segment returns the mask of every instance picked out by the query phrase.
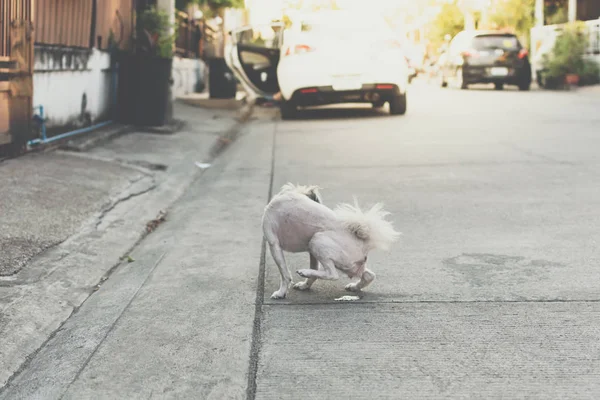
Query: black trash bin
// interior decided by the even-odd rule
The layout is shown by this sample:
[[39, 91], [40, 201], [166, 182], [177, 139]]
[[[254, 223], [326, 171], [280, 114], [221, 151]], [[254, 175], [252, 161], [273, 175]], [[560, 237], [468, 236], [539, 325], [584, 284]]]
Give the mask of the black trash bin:
[[235, 98], [237, 91], [237, 82], [232, 72], [227, 65], [224, 58], [212, 58], [208, 60], [209, 72], [209, 94], [210, 98], [225, 99]]
[[172, 82], [172, 59], [152, 56], [144, 54], [134, 54], [122, 53], [119, 58], [118, 106], [117, 115], [117, 120], [122, 123], [144, 126], [162, 126], [171, 122], [172, 114], [172, 103], [170, 86]]

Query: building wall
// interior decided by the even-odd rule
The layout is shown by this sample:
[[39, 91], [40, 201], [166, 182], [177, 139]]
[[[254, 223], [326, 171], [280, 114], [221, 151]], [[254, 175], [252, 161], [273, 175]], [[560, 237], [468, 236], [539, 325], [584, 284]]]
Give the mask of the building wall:
[[206, 87], [207, 81], [207, 66], [202, 60], [177, 57], [175, 57], [173, 61], [173, 69], [172, 73], [173, 81], [172, 90], [173, 98], [175, 98], [191, 93], [203, 91]]
[[[112, 84], [112, 73], [109, 53], [95, 49], [83, 49], [38, 45], [35, 49], [34, 82], [33, 106], [43, 105], [48, 129], [58, 132], [94, 124], [111, 118], [110, 113], [114, 98], [111, 92]], [[204, 90], [206, 86], [207, 68], [203, 60], [174, 57], [172, 77], [173, 78], [172, 93], [174, 99], [183, 95]]]
[[35, 49], [34, 80], [34, 87], [33, 106], [44, 106], [47, 127], [51, 130], [63, 131], [92, 124], [109, 118], [111, 101], [111, 81], [110, 58], [109, 53], [95, 49], [83, 49], [42, 45], [37, 45]]

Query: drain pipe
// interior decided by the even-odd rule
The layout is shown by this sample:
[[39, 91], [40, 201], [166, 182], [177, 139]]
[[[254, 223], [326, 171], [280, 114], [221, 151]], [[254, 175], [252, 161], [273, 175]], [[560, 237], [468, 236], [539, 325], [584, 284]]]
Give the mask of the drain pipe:
[[[41, 138], [31, 140], [26, 143], [30, 146], [36, 146], [40, 144], [44, 144], [49, 143], [69, 137], [89, 132], [113, 123], [113, 120], [106, 121], [101, 123], [68, 132], [48, 138], [46, 133], [46, 129], [44, 113], [44, 105], [34, 106], [34, 110], [39, 109], [39, 115], [34, 116], [41, 121]], [[116, 99], [117, 95], [116, 90], [117, 83], [116, 76], [118, 68], [118, 62], [117, 62], [112, 72], [111, 86], [112, 98], [112, 109], [113, 118], [116, 111]]]

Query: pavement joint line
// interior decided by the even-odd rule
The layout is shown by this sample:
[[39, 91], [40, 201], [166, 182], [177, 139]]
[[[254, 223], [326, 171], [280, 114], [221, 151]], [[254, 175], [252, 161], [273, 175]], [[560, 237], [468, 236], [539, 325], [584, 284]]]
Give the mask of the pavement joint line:
[[335, 301], [323, 301], [291, 303], [287, 302], [283, 303], [267, 302], [262, 305], [267, 306], [303, 306], [326, 305], [347, 306], [368, 305], [391, 304], [532, 304], [555, 303], [600, 303], [600, 299], [570, 300], [554, 300], [549, 300], [437, 300], [393, 301], [379, 301], [375, 300], [357, 301], [350, 303]]
[[[349, 169], [388, 169], [392, 168], [396, 169], [407, 168], [405, 169], [416, 168], [429, 168], [452, 167], [480, 167], [495, 166], [524, 165], [545, 165], [549, 164], [556, 165], [579, 166], [584, 165], [579, 163], [546, 161], [530, 161], [514, 160], [516, 161], [498, 162], [471, 162], [449, 163], [427, 163], [423, 164], [419, 163], [411, 164], [383, 165], [323, 165], [313, 164], [311, 168], [322, 170]], [[284, 168], [297, 168], [302, 166], [299, 164], [287, 164], [282, 166]]]
[[102, 345], [106, 339], [114, 329], [117, 324], [136, 298], [139, 292], [145, 285], [149, 278], [151, 277], [158, 266], [164, 258], [167, 253], [166, 251], [159, 256], [154, 265], [146, 277], [130, 299], [126, 306], [124, 307], [119, 315], [112, 324], [105, 334], [77, 372], [75, 376], [71, 381], [66, 387], [64, 391], [58, 399], [63, 399], [66, 394], [74, 382], [77, 381], [81, 374], [85, 369], [98, 350]]
[[[257, 381], [258, 364], [262, 342], [261, 332], [262, 324], [265, 286], [266, 252], [266, 241], [263, 236], [259, 266], [255, 303], [255, 314], [253, 324], [248, 373], [248, 381], [246, 391], [246, 396], [247, 400], [255, 400], [257, 388]], [[273, 189], [275, 161], [275, 153], [277, 130], [277, 123], [275, 123], [273, 128], [272, 147], [270, 172], [267, 203], [271, 200], [273, 193]]]

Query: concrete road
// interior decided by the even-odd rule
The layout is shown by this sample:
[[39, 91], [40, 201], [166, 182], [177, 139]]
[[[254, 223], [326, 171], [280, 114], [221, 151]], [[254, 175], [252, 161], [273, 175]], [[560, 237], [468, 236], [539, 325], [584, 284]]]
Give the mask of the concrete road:
[[[600, 96], [592, 92], [494, 91], [484, 87], [466, 91], [438, 88], [416, 83], [412, 88], [406, 117], [390, 117], [385, 111], [351, 108], [306, 111], [300, 121], [284, 122], [263, 117], [249, 125], [245, 133], [173, 206], [168, 220], [134, 250], [135, 263], [121, 265], [104, 285], [56, 333], [0, 394], [0, 398], [131, 398], [274, 399], [527, 398], [594, 399], [600, 397], [600, 165]], [[332, 206], [356, 195], [361, 203], [384, 202], [403, 238], [388, 253], [373, 253], [369, 261], [378, 278], [354, 303], [337, 302], [347, 281], [317, 282], [309, 293], [291, 291], [286, 301], [270, 300], [279, 280], [273, 261], [261, 245], [260, 216], [268, 197], [287, 181], [322, 185], [325, 204]], [[307, 254], [287, 256], [292, 271], [307, 267]]]

